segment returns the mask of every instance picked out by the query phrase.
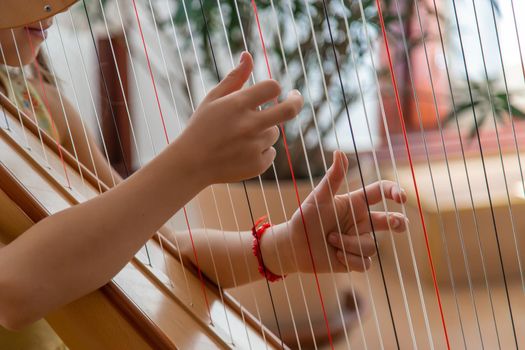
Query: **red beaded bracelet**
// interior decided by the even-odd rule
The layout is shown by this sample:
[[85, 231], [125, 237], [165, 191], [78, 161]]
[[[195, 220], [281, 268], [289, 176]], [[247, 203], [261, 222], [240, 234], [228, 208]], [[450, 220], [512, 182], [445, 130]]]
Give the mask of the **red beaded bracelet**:
[[286, 275], [282, 276], [272, 273], [264, 264], [260, 247], [260, 241], [263, 235], [266, 231], [271, 225], [270, 223], [266, 222], [266, 215], [257, 220], [252, 228], [252, 234], [254, 238], [252, 248], [253, 253], [257, 259], [259, 264], [258, 269], [259, 273], [269, 281], [272, 282], [278, 281], [287, 276]]

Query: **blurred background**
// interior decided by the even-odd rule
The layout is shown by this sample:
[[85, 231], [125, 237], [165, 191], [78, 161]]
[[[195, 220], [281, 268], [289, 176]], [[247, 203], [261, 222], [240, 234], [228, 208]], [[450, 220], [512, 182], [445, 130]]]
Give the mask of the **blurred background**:
[[[525, 11], [523, 2], [488, 0], [385, 0], [380, 2], [391, 55], [387, 53], [375, 0], [333, 1], [286, 0], [256, 2], [273, 78], [283, 84], [283, 93], [297, 87], [306, 99], [299, 117], [284, 126], [302, 199], [323, 176], [334, 149], [344, 150], [352, 160], [345, 191], [362, 187], [361, 174], [366, 184], [383, 178], [395, 181], [407, 190], [410, 200], [406, 207], [380, 206], [376, 209], [408, 212], [411, 230], [402, 235], [377, 234], [386, 282], [382, 282], [377, 260], [369, 273], [321, 276], [323, 291], [340, 348], [395, 348], [394, 328], [403, 348], [444, 348], [444, 337], [426, 251], [425, 227], [443, 303], [450, 339], [455, 347], [511, 348], [514, 343], [506, 291], [518, 329], [524, 329], [524, 300], [522, 218], [524, 186], [521, 159], [525, 112], [525, 79], [521, 43], [525, 27], [518, 16]], [[157, 154], [181, 132], [204, 95], [237, 63], [241, 51], [250, 50], [256, 63], [252, 83], [269, 77], [251, 1], [85, 0], [57, 18], [44, 48], [63, 92], [77, 108], [106, 151], [112, 163], [125, 178]], [[296, 341], [292, 322], [298, 327], [304, 347], [326, 346], [322, 315], [311, 276], [295, 275], [271, 287], [279, 302], [278, 313], [290, 346]], [[243, 188], [238, 184], [212, 186], [188, 205], [192, 225], [236, 231], [250, 229], [251, 221]], [[248, 184], [249, 200], [256, 218], [269, 212], [273, 223], [285, 220], [297, 209], [284, 147], [280, 139], [274, 168]], [[261, 298], [260, 305], [253, 305], [252, 291], [262, 286], [247, 286], [230, 292], [275, 331], [268, 300]], [[409, 167], [401, 119], [405, 124], [415, 172]], [[399, 99], [398, 107], [388, 62], [392, 62]], [[177, 216], [171, 221], [175, 228], [185, 229], [184, 220]], [[419, 191], [424, 226], [419, 215], [414, 180]], [[394, 323], [390, 319], [385, 293], [389, 294]]]

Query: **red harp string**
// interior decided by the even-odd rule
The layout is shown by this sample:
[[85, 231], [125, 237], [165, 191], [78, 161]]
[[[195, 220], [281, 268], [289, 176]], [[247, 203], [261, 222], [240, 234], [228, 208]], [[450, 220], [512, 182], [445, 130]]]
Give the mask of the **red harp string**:
[[397, 83], [396, 79], [386, 31], [380, 0], [376, 0], [376, 2], [381, 29], [387, 55], [390, 73], [395, 96], [396, 105], [400, 122], [402, 129], [403, 137], [408, 159], [414, 187], [417, 203], [419, 215], [424, 235], [427, 254], [432, 276], [433, 284], [438, 304], [442, 326], [448, 350], [450, 350], [450, 343], [445, 320], [441, 298], [440, 294], [433, 260], [430, 248], [427, 230], [424, 217], [419, 194], [410, 147], [408, 141], [407, 132], [401, 105]]
[[[167, 131], [164, 117], [157, 89], [156, 84], [149, 57], [147, 47], [142, 29], [141, 23], [135, 0], [133, 0], [133, 7], [142, 43], [150, 77], [154, 91], [157, 106], [163, 127], [164, 134], [167, 144], [170, 143]], [[202, 291], [210, 321], [213, 325], [213, 321], [211, 317], [211, 313], [204, 280], [203, 274], [199, 264], [198, 256], [195, 245], [192, 232], [190, 225], [186, 207], [183, 207], [183, 212], [186, 225], [192, 246], [192, 249], [195, 260]]]
[[[292, 179], [295, 194], [302, 222], [308, 249], [308, 251], [311, 262], [316, 284], [317, 291], [320, 301], [324, 320], [327, 331], [329, 343], [332, 349], [334, 348], [330, 327], [326, 311], [318, 277], [309, 237], [300, 197], [291, 160], [291, 157], [287, 141], [283, 124], [281, 123], [279, 126], [281, 130], [281, 134], [283, 138], [283, 142], [285, 149], [288, 164]], [[256, 2], [252, 0], [251, 1], [258, 31], [260, 41], [263, 52], [268, 75], [270, 79], [272, 79], [272, 75], [262, 29], [260, 23]], [[277, 101], [273, 102], [277, 104]]]

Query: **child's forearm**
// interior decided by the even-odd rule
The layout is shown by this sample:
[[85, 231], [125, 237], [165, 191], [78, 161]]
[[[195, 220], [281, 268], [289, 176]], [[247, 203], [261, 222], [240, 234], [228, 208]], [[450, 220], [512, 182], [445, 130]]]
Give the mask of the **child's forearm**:
[[[196, 265], [195, 254], [198, 259], [198, 266], [205, 275], [224, 288], [229, 288], [246, 284], [263, 278], [258, 269], [258, 261], [252, 252], [253, 238], [251, 231], [234, 232], [230, 231], [222, 231], [211, 229], [192, 229], [195, 252], [188, 231], [177, 232], [177, 243], [183, 255], [188, 258]], [[268, 228], [260, 241], [260, 245], [266, 267], [272, 272], [280, 275], [294, 272], [294, 267], [290, 253], [290, 244], [287, 236], [285, 223]], [[275, 236], [275, 246], [273, 238]]]
[[199, 179], [198, 170], [184, 154], [184, 147], [173, 145], [144, 168], [115, 188], [89, 201], [56, 214], [38, 223], [13, 242], [0, 250], [0, 265], [2, 269], [0, 276], [0, 324], [9, 328], [18, 328], [43, 316], [50, 311], [79, 297], [103, 285], [122, 268], [153, 233], [170, 217], [206, 185]]

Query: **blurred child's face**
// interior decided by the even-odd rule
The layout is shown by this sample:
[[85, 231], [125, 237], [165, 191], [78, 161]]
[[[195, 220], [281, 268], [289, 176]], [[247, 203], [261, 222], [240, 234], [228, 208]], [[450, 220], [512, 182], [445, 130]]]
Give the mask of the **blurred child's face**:
[[53, 18], [48, 18], [48, 19], [32, 23], [25, 26], [11, 29], [0, 29], [0, 43], [5, 59], [0, 53], [0, 63], [10, 66], [20, 66], [20, 60], [23, 66], [32, 62], [33, 62], [39, 52], [40, 46], [47, 37], [47, 30], [53, 23]]

